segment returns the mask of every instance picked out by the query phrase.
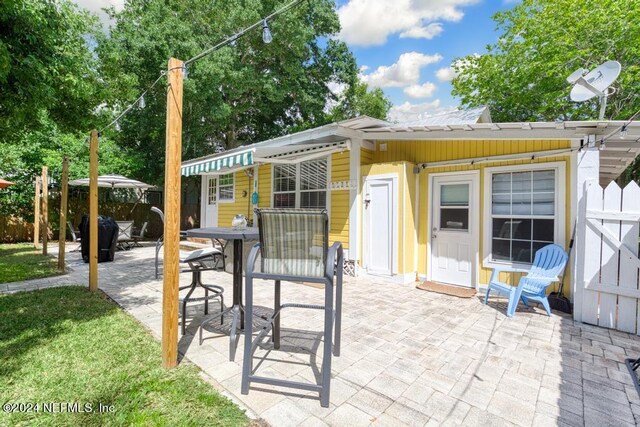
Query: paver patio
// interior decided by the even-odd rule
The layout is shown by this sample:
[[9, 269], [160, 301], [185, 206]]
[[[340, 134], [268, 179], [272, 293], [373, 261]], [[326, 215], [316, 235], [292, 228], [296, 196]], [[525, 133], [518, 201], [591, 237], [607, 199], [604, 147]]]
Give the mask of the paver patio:
[[[235, 362], [228, 362], [228, 336], [222, 334], [229, 325], [207, 327], [204, 344], [198, 345], [197, 330], [203, 307], [195, 305], [189, 311], [187, 335], [180, 337], [179, 348], [186, 358], [201, 367], [215, 387], [250, 410], [250, 415], [262, 418], [274, 426], [357, 425], [391, 426], [414, 425], [598, 425], [627, 426], [640, 422], [640, 400], [630, 380], [624, 358], [640, 356], [640, 337], [574, 322], [570, 316], [555, 312], [549, 319], [541, 309], [524, 310], [521, 305], [514, 319], [505, 317], [506, 299], [492, 298], [488, 306], [481, 305], [480, 298], [462, 299], [418, 290], [410, 285], [402, 285], [368, 276], [344, 279], [343, 344], [341, 356], [333, 359], [330, 408], [321, 408], [317, 394], [262, 386], [253, 387], [247, 396], [239, 394], [243, 343], [241, 339]], [[162, 281], [153, 279], [153, 247], [145, 247], [117, 253], [115, 262], [99, 264], [99, 287], [160, 338]], [[259, 373], [315, 381], [321, 361], [322, 344], [319, 340], [322, 321], [322, 312], [291, 309], [282, 313], [282, 351], [273, 351], [268, 342], [256, 352], [254, 364]], [[87, 285], [88, 266], [80, 261], [78, 252], [67, 253], [67, 259], [73, 271], [64, 276], [0, 285], [0, 293], [72, 284]], [[322, 303], [323, 292], [312, 286], [283, 282], [282, 302]], [[203, 275], [203, 282], [224, 285], [229, 302], [231, 298], [231, 274], [208, 272]], [[256, 286], [256, 305], [272, 306], [273, 288], [266, 281], [263, 286]], [[187, 284], [191, 277], [183, 273], [180, 283]]]

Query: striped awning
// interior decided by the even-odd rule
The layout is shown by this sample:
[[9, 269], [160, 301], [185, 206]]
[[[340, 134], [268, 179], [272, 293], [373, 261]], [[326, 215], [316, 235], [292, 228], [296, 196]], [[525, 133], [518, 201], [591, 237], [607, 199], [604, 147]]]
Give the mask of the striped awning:
[[239, 167], [245, 167], [253, 165], [253, 156], [255, 149], [244, 151], [221, 156], [214, 159], [206, 159], [182, 166], [181, 169], [181, 175], [186, 176], [195, 175], [203, 173], [210, 173], [224, 171], [226, 168], [230, 170]]

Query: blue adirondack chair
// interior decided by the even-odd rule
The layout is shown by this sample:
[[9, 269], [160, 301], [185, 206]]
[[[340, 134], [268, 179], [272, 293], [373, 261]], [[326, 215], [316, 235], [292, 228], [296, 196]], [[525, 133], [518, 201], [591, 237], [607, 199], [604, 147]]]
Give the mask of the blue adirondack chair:
[[[550, 244], [540, 249], [536, 252], [533, 264], [530, 270], [514, 268], [495, 268], [492, 273], [491, 277], [483, 303], [486, 304], [491, 290], [507, 294], [509, 297], [507, 312], [508, 317], [513, 317], [520, 298], [527, 307], [529, 300], [541, 303], [550, 317], [550, 308], [546, 294], [546, 288], [553, 282], [558, 280], [558, 277], [565, 267], [568, 260], [566, 252], [559, 246], [554, 244]], [[508, 272], [528, 272], [526, 276], [521, 277], [517, 287], [511, 286], [505, 283], [499, 281], [499, 275], [501, 271]]]

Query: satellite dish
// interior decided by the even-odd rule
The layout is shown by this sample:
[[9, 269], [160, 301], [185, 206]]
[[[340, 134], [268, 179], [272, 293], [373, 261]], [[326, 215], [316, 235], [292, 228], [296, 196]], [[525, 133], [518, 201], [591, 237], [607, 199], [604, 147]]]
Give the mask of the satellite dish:
[[584, 75], [587, 70], [580, 68], [567, 77], [567, 81], [574, 85], [570, 95], [571, 100], [575, 102], [584, 102], [596, 96], [600, 98], [601, 105], [599, 118], [603, 120], [608, 96], [614, 93], [614, 89], [610, 87], [620, 74], [621, 68], [621, 64], [617, 61], [607, 61], [585, 75]]
[[583, 68], [579, 68], [570, 75], [566, 79], [569, 84], [575, 84], [579, 78], [584, 76], [584, 75], [588, 73], [588, 70]]

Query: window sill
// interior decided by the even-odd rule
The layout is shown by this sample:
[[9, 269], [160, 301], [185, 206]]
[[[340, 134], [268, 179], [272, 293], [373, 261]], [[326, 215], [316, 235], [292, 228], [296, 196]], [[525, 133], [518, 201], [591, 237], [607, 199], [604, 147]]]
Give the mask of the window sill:
[[482, 264], [483, 268], [492, 269], [505, 269], [524, 270], [522, 271], [516, 271], [519, 272], [527, 272], [532, 268], [532, 264], [513, 262], [503, 261], [505, 262], [495, 261], [488, 261], [484, 260]]

